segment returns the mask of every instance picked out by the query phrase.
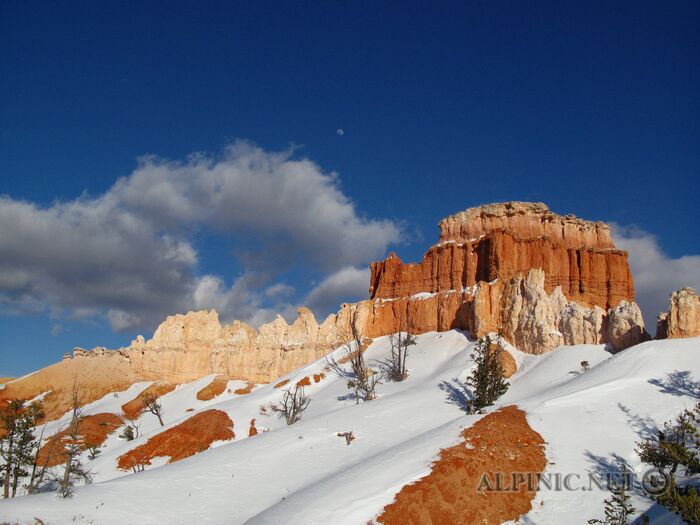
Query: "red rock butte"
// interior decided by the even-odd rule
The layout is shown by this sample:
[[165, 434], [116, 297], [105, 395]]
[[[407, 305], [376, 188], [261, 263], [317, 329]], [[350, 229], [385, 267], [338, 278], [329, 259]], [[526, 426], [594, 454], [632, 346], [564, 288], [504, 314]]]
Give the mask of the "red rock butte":
[[634, 287], [626, 252], [614, 247], [608, 224], [554, 214], [542, 203], [506, 202], [471, 208], [443, 219], [439, 224], [440, 233], [439, 242], [428, 249], [420, 263], [404, 263], [393, 253], [384, 261], [371, 264], [370, 299], [372, 310], [365, 326], [365, 334], [371, 337], [386, 334], [404, 327], [416, 332], [441, 331], [457, 328], [468, 330], [475, 338], [490, 332], [500, 332], [521, 350], [533, 353], [546, 352], [561, 344], [608, 343], [618, 350], [647, 338], [640, 311], [634, 303]]
[[550, 293], [559, 285], [568, 300], [587, 306], [596, 305], [606, 308], [614, 308], [623, 300], [632, 302], [634, 298], [633, 281], [627, 259], [627, 252], [614, 248], [608, 224], [583, 220], [571, 215], [562, 216], [551, 212], [544, 203], [509, 202], [482, 206], [457, 213], [441, 220], [439, 242], [427, 251], [420, 264], [406, 264], [393, 254], [384, 261], [371, 264], [370, 298], [400, 298], [422, 293], [433, 293], [470, 288], [480, 281], [491, 282], [497, 279], [507, 281], [519, 274], [526, 274], [530, 269], [539, 268], [545, 272], [545, 289]]

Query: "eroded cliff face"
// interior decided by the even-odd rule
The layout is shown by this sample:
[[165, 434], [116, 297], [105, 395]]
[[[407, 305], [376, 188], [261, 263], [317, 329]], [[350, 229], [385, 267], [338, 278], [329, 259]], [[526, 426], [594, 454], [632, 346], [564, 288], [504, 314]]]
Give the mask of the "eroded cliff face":
[[686, 287], [672, 293], [670, 297], [670, 304], [668, 312], [660, 314], [657, 320], [657, 338], [678, 338], [695, 337], [700, 336], [700, 298], [693, 288]]
[[626, 252], [614, 248], [607, 224], [553, 214], [544, 204], [513, 202], [479, 206], [451, 216], [440, 222], [440, 242], [430, 248], [419, 264], [405, 264], [392, 253], [385, 261], [371, 264], [370, 296], [374, 307], [366, 331], [372, 336], [396, 331], [398, 326], [408, 326], [416, 332], [457, 328], [469, 330], [472, 336], [479, 337], [489, 332], [500, 332], [520, 350], [531, 353], [544, 353], [562, 344], [609, 343], [613, 349], [619, 350], [648, 339], [640, 311], [634, 302], [634, 288]]
[[[215, 310], [169, 316], [148, 341], [139, 336], [131, 345], [118, 351], [119, 359], [127, 363], [131, 374], [139, 379], [165, 381], [173, 383], [188, 381], [213, 373], [258, 382], [267, 382], [318, 359], [349, 338], [351, 321], [367, 337], [376, 337], [410, 329], [415, 333], [464, 329], [476, 338], [490, 332], [499, 332], [519, 349], [531, 353], [544, 353], [562, 344], [607, 343], [619, 350], [648, 338], [639, 310], [634, 301], [634, 289], [626, 252], [615, 249], [607, 225], [552, 213], [544, 204], [515, 202], [482, 206], [461, 212], [440, 221], [440, 242], [429, 249], [420, 264], [406, 264], [393, 254], [385, 260], [371, 265], [370, 299], [346, 305], [319, 324], [309, 309], [299, 308], [297, 319], [290, 325], [281, 316], [256, 330], [244, 323], [221, 324]], [[92, 352], [76, 351], [73, 359], [104, 358], [104, 348]]]
[[432, 293], [467, 289], [482, 281], [491, 282], [497, 280], [507, 281], [519, 274], [526, 275], [530, 269], [539, 268], [545, 272], [545, 288], [549, 294], [559, 286], [568, 299], [587, 306], [597, 305], [607, 309], [616, 306], [621, 300], [634, 301], [633, 281], [627, 260], [627, 253], [615, 248], [610, 237], [609, 227], [605, 223], [584, 221], [571, 216], [560, 216], [550, 212], [544, 204], [515, 202], [489, 205], [467, 210], [440, 221], [440, 242], [429, 249], [420, 264], [405, 264], [393, 254], [387, 259], [371, 265], [370, 298], [390, 298], [405, 297], [421, 293]]
[[267, 382], [318, 359], [343, 342], [350, 325], [350, 311], [362, 310], [356, 305], [352, 305], [329, 317], [320, 326], [311, 311], [306, 308], [299, 308], [297, 319], [290, 325], [280, 316], [270, 323], [263, 325], [257, 330], [243, 322], [235, 321], [231, 325], [221, 324], [216, 310], [193, 312], [168, 317], [157, 329], [152, 339], [145, 341], [141, 336], [119, 352], [129, 361], [134, 372], [143, 379], [182, 382], [213, 373], [258, 382]]

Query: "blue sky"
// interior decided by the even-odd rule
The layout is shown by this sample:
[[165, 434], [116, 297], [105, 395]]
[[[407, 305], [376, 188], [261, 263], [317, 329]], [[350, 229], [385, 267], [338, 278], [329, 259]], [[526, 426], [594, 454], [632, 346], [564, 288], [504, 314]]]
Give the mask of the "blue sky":
[[122, 346], [138, 333], [149, 335], [157, 319], [183, 308], [216, 306], [223, 314], [261, 323], [279, 310], [288, 318], [303, 301], [323, 315], [337, 302], [366, 295], [366, 263], [394, 250], [406, 260], [417, 260], [436, 237], [436, 222], [445, 215], [481, 203], [514, 199], [544, 201], [555, 211], [616, 223], [617, 242], [629, 251], [647, 324], [672, 289], [686, 283], [700, 288], [698, 197], [700, 193], [700, 5], [696, 2], [443, 2], [441, 6], [409, 2], [308, 3], [304, 2], [5, 2], [0, 3], [0, 304], [0, 374], [17, 375], [54, 361], [74, 346]]

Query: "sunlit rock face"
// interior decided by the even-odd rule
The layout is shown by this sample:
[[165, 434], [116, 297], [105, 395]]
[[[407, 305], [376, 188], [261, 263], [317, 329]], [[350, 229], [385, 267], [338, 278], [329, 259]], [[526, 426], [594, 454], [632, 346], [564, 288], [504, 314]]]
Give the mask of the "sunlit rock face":
[[657, 320], [657, 338], [680, 338], [700, 336], [700, 298], [693, 288], [686, 287], [672, 293], [670, 297], [669, 311], [660, 314]]
[[[142, 379], [184, 383], [211, 373], [258, 382], [267, 382], [318, 359], [350, 338], [352, 323], [364, 337], [376, 337], [407, 329], [417, 333], [463, 329], [476, 338], [490, 332], [499, 332], [519, 350], [534, 354], [546, 352], [562, 344], [607, 343], [617, 351], [648, 338], [638, 307], [634, 303], [634, 290], [626, 253], [614, 247], [607, 224], [554, 214], [542, 203], [508, 202], [472, 208], [439, 221], [439, 243], [429, 248], [420, 263], [406, 264], [392, 253], [386, 260], [372, 264], [368, 300], [345, 305], [319, 324], [310, 310], [301, 307], [291, 325], [280, 316], [256, 329], [241, 321], [222, 325], [215, 310], [192, 312], [168, 317], [148, 340], [140, 336], [116, 353], [128, 364], [131, 376]], [[105, 359], [111, 352], [100, 348], [93, 351], [77, 350], [74, 359]]]
[[648, 339], [639, 309], [634, 302], [634, 288], [626, 252], [616, 249], [612, 241], [608, 224], [554, 214], [542, 203], [507, 202], [472, 208], [443, 219], [439, 224], [440, 234], [439, 243], [429, 248], [420, 264], [406, 264], [392, 253], [385, 261], [371, 264], [370, 296], [375, 304], [368, 328], [369, 335], [383, 334], [407, 325], [417, 332], [463, 328], [476, 337], [492, 331], [500, 332], [519, 349], [531, 353], [543, 353], [563, 344], [608, 343], [616, 351]]

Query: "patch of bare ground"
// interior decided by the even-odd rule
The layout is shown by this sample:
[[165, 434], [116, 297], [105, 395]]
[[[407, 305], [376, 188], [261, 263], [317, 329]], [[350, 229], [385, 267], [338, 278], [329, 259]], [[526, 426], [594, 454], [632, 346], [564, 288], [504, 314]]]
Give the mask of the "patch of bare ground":
[[213, 409], [201, 412], [181, 423], [152, 437], [148, 441], [123, 455], [118, 458], [118, 468], [125, 470], [130, 470], [136, 465], [149, 465], [154, 457], [169, 457], [168, 463], [172, 463], [208, 449], [214, 441], [234, 439], [235, 435], [233, 431], [233, 422], [225, 412]]
[[310, 386], [311, 382], [310, 378], [307, 376], [306, 376], [298, 381], [297, 381], [296, 385], [297, 387], [301, 387]]
[[[99, 414], [85, 416], [81, 419], [78, 432], [82, 439], [81, 443], [83, 451], [91, 446], [99, 446], [106, 440], [108, 436], [123, 425], [122, 419], [117, 415], [110, 413], [101, 413]], [[66, 428], [50, 437], [41, 448], [38, 455], [39, 459], [38, 464], [43, 465], [45, 464], [50, 467], [64, 463], [66, 460], [64, 449], [65, 440], [68, 438], [69, 429]]]
[[[499, 524], [505, 521], [514, 520], [531, 509], [531, 502], [535, 494], [536, 483], [513, 483], [514, 473], [532, 473], [531, 479], [536, 479], [544, 470], [546, 463], [543, 438], [528, 425], [524, 412], [514, 406], [508, 406], [486, 416], [464, 431], [462, 443], [441, 451], [439, 458], [432, 466], [431, 473], [418, 481], [403, 488], [378, 518], [378, 522], [387, 525], [432, 525]], [[487, 474], [490, 485], [495, 486], [497, 473], [502, 473], [502, 487], [511, 490], [499, 491], [484, 490], [483, 475]]]
[[47, 392], [43, 399], [44, 412], [46, 416], [41, 423], [58, 419], [71, 408], [73, 387], [75, 382], [80, 392], [81, 404], [85, 405], [101, 398], [110, 393], [124, 390], [136, 381], [127, 361], [116, 354], [114, 357], [68, 359], [42, 369], [32, 374], [9, 383], [0, 392], [0, 401], [15, 399], [29, 400]]
[[122, 410], [126, 418], [134, 420], [138, 418], [143, 411], [144, 408], [143, 401], [144, 396], [148, 394], [153, 394], [158, 397], [160, 397], [174, 390], [176, 386], [175, 384], [167, 383], [154, 383], [148, 387], [132, 400], [121, 406]]
[[278, 389], [283, 387], [287, 384], [288, 384], [290, 380], [288, 379], [286, 379], [274, 385], [274, 388]]
[[206, 386], [199, 391], [196, 396], [198, 400], [207, 401], [219, 396], [225, 391], [229, 380], [226, 376], [218, 375]]

